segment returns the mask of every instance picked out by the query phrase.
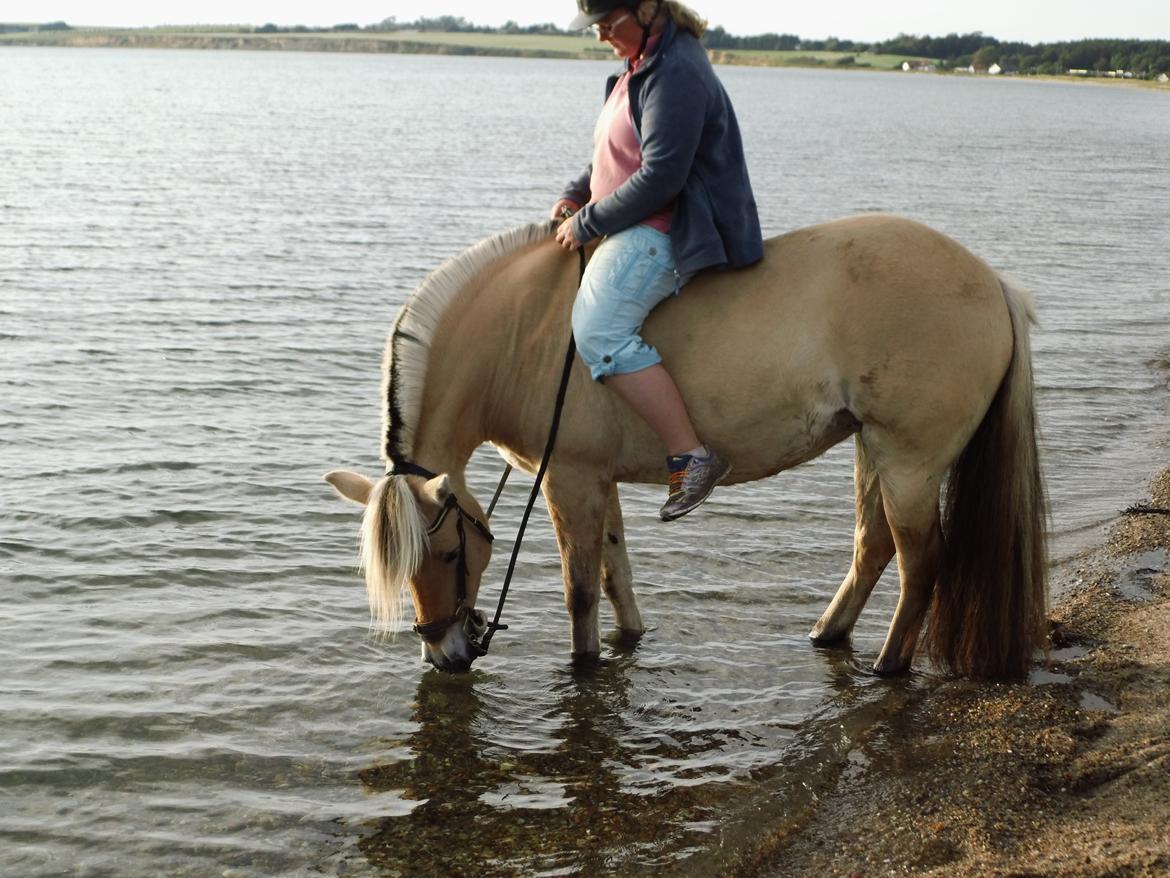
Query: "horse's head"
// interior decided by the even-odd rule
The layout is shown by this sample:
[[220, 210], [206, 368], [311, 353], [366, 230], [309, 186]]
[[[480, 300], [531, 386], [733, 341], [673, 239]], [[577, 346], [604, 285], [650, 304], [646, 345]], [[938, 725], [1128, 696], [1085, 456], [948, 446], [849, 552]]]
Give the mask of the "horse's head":
[[361, 558], [374, 625], [383, 632], [395, 630], [401, 618], [401, 591], [408, 587], [415, 612], [414, 630], [422, 637], [422, 658], [439, 669], [452, 672], [466, 670], [482, 652], [478, 643], [487, 625], [484, 615], [473, 608], [482, 576], [490, 558], [492, 537], [477, 501], [465, 490], [456, 493], [447, 474], [428, 479], [399, 475], [386, 476], [377, 483], [352, 472], [334, 471], [324, 477], [343, 497], [366, 506], [361, 538]]

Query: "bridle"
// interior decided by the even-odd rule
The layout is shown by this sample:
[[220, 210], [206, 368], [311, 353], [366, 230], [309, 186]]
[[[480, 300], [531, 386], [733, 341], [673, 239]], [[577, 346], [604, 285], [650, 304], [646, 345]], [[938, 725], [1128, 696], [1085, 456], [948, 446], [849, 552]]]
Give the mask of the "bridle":
[[[464, 630], [474, 649], [481, 650], [479, 639], [485, 630], [507, 629], [506, 625], [488, 623], [484, 617], [467, 604], [467, 583], [468, 571], [466, 555], [467, 533], [465, 522], [470, 523], [475, 530], [490, 546], [494, 541], [494, 535], [486, 524], [465, 510], [459, 502], [456, 493], [449, 493], [444, 504], [425, 532], [429, 538], [441, 528], [452, 511], [456, 512], [456, 529], [459, 540], [455, 558], [456, 568], [456, 607], [452, 615], [444, 619], [423, 622], [416, 617], [412, 630], [430, 644], [441, 641], [452, 624], [462, 623]], [[410, 461], [395, 461], [386, 476], [415, 475], [430, 480], [438, 475]]]

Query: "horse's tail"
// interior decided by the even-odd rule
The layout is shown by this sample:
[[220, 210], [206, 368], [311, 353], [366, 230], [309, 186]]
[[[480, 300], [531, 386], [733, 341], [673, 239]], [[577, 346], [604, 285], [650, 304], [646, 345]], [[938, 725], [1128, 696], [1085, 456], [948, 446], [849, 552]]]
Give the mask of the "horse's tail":
[[1046, 538], [1047, 512], [1037, 447], [1029, 324], [1036, 322], [1033, 299], [1027, 291], [1000, 277], [1015, 339], [1012, 359], [990, 407], [971, 440], [951, 468], [943, 502], [944, 551], [927, 634], [929, 652], [936, 662], [955, 673], [975, 678], [990, 679], [1019, 677], [1027, 672], [1035, 648], [1046, 644]]
[[380, 635], [394, 632], [402, 617], [402, 591], [422, 563], [426, 542], [425, 524], [419, 513], [417, 502], [401, 476], [386, 476], [376, 483], [370, 493], [361, 527], [360, 559], [365, 578], [372, 625]]

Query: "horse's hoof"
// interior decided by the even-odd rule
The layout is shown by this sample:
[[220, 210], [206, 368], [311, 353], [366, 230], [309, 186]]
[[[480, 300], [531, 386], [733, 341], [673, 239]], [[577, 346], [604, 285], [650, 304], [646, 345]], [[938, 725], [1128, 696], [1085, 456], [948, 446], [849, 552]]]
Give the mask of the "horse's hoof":
[[637, 646], [640, 642], [644, 634], [644, 629], [635, 630], [631, 629], [618, 628], [615, 635], [611, 640], [612, 645], [619, 649], [631, 649]]
[[910, 661], [892, 660], [880, 660], [874, 663], [872, 670], [877, 676], [884, 677], [895, 677], [904, 675], [910, 670]]
[[814, 629], [808, 636], [811, 642], [814, 647], [833, 647], [841, 645], [849, 640], [850, 632], [846, 631], [838, 634], [820, 634]]
[[571, 663], [574, 668], [583, 668], [592, 667], [600, 664], [600, 652], [573, 652], [571, 655]]

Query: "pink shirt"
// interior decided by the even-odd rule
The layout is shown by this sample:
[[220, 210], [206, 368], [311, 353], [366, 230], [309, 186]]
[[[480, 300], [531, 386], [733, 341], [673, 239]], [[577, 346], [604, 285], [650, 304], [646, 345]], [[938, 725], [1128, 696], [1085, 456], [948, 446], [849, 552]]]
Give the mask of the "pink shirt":
[[[628, 84], [630, 74], [637, 69], [638, 63], [633, 63], [628, 71], [620, 77], [599, 115], [594, 132], [594, 146], [592, 170], [590, 179], [591, 203], [599, 201], [611, 194], [642, 167], [642, 153], [630, 106]], [[670, 232], [673, 203], [641, 221], [665, 234]], [[645, 54], [651, 54], [656, 47], [660, 34], [651, 39]]]

